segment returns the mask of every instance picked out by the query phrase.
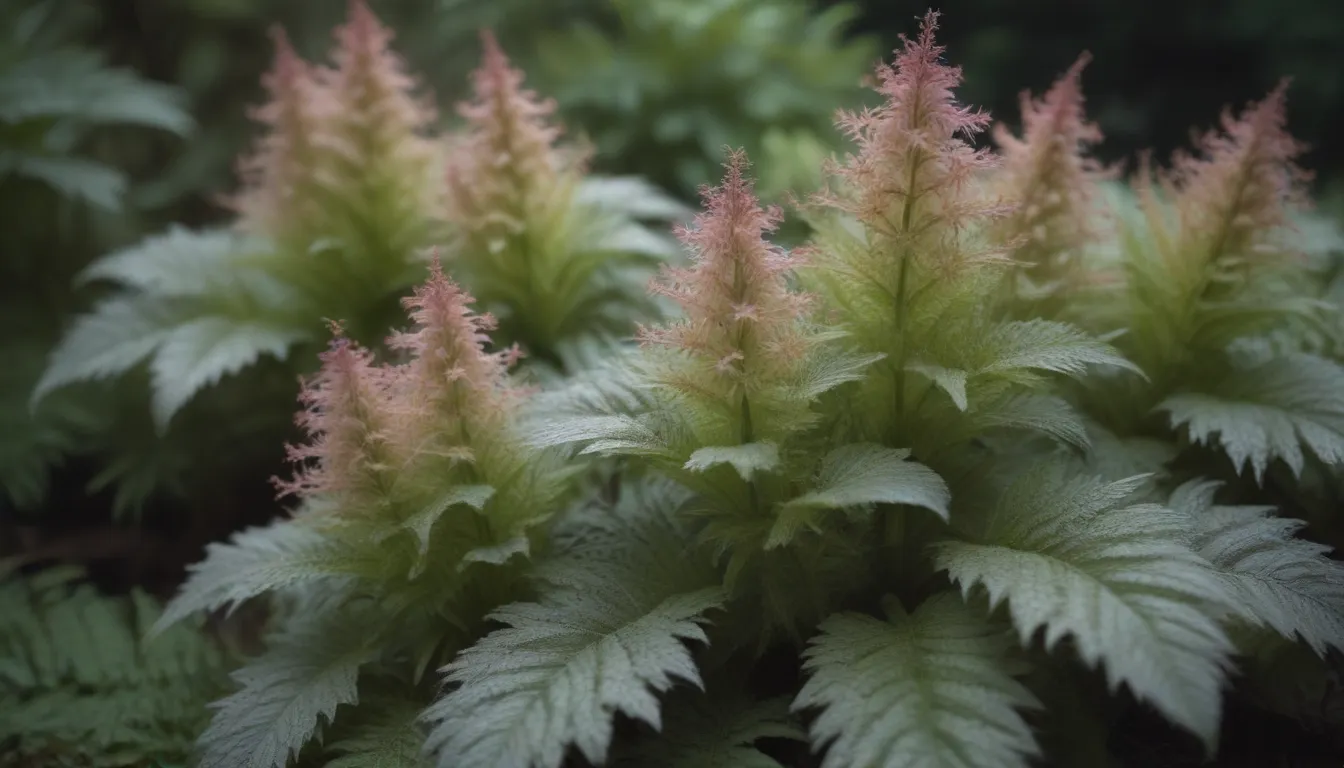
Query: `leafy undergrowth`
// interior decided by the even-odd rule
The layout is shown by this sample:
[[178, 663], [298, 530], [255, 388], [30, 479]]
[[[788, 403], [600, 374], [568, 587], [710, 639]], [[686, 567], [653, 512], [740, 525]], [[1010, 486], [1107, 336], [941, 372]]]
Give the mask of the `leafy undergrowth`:
[[[598, 329], [582, 355], [557, 343], [541, 365], [520, 364], [520, 350], [601, 302], [567, 290], [543, 299], [527, 270], [539, 230], [570, 234], [587, 219], [548, 218], [577, 181], [554, 146], [546, 102], [527, 92], [489, 35], [461, 145], [472, 151], [450, 163], [452, 250], [401, 303], [407, 329], [373, 342], [331, 322], [328, 346], [299, 398], [306, 442], [287, 448], [295, 470], [275, 484], [293, 513], [210, 545], [145, 641], [163, 642], [193, 615], [265, 607], [265, 636], [219, 696], [194, 734], [193, 764], [212, 768], [677, 766], [793, 767], [1302, 765], [1344, 756], [1344, 567], [1335, 556], [1344, 454], [1344, 361], [1339, 353], [1338, 233], [1307, 215], [1301, 149], [1284, 127], [1286, 86], [1237, 112], [1159, 169], [1147, 158], [1127, 187], [1086, 155], [1102, 136], [1085, 118], [1081, 59], [1040, 98], [1024, 98], [1021, 133], [1000, 126], [992, 148], [972, 144], [991, 118], [955, 100], [961, 71], [945, 62], [933, 11], [873, 81], [882, 106], [839, 117], [854, 152], [821, 168], [828, 182], [796, 206], [814, 237], [793, 250], [771, 242], [786, 213], [759, 200], [746, 153], [731, 150], [720, 185], [703, 189], [701, 213], [676, 231], [687, 259], [668, 259], [648, 290], [666, 309], [641, 320], [630, 345]], [[598, 292], [627, 307], [642, 302], [616, 277]], [[562, 247], [551, 253], [561, 275], [591, 262]]]

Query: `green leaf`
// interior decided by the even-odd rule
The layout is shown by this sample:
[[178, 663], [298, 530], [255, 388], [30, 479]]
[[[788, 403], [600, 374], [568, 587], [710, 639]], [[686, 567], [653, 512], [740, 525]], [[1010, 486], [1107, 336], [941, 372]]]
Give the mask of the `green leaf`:
[[478, 512], [484, 509], [485, 505], [495, 495], [495, 489], [488, 485], [458, 485], [451, 488], [434, 502], [408, 518], [401, 526], [415, 535], [417, 543], [417, 560], [410, 573], [410, 577], [414, 578], [422, 572], [426, 564], [424, 560], [428, 553], [434, 524], [450, 509], [460, 504], [468, 506]]
[[968, 401], [966, 389], [968, 377], [968, 373], [963, 370], [922, 363], [911, 363], [906, 368], [927, 378], [949, 395], [959, 410], [965, 411], [968, 406]]
[[111, 211], [119, 210], [126, 190], [127, 182], [125, 175], [116, 169], [95, 161], [74, 157], [6, 151], [0, 153], [0, 178], [9, 173], [34, 179], [43, 182], [67, 198], [81, 199], [90, 204]]
[[694, 452], [684, 466], [687, 471], [704, 472], [717, 465], [730, 464], [745, 481], [750, 481], [755, 472], [768, 472], [778, 468], [780, 461], [778, 446], [768, 442], [761, 442], [730, 446], [712, 446], [699, 449]]
[[1213, 565], [1236, 600], [1239, 616], [1259, 626], [1267, 626], [1290, 640], [1299, 637], [1323, 658], [1331, 647], [1344, 651], [1344, 564], [1326, 557], [1331, 548], [1293, 536], [1306, 524], [1293, 518], [1272, 517], [1273, 507], [1213, 505], [1218, 482], [1190, 481], [1173, 492], [1170, 508], [1187, 516], [1194, 531], [1192, 547]]
[[237, 279], [237, 273], [243, 268], [236, 262], [239, 255], [256, 251], [261, 245], [228, 230], [195, 231], [173, 224], [165, 232], [149, 236], [134, 244], [105, 255], [86, 268], [79, 276], [78, 283], [85, 284], [99, 280], [106, 280], [163, 297], [176, 296], [196, 297], [209, 295], [223, 281]]
[[110, 377], [127, 371], [152, 353], [169, 334], [178, 315], [165, 302], [131, 298], [114, 298], [103, 301], [95, 307], [92, 313], [80, 316], [53, 352], [48, 367], [35, 387], [31, 400], [35, 403], [55, 388], [78, 381]]
[[150, 365], [153, 385], [152, 413], [160, 430], [165, 429], [174, 414], [200, 390], [253, 363], [265, 353], [283, 361], [287, 355], [289, 347], [307, 337], [308, 331], [222, 317], [203, 317], [176, 326], [163, 340]]
[[314, 580], [350, 578], [359, 574], [362, 563], [353, 552], [299, 521], [279, 521], [265, 527], [252, 527], [234, 534], [228, 543], [212, 543], [207, 546], [205, 559], [189, 567], [187, 580], [167, 606], [152, 631], [158, 633], [191, 614], [237, 604], [252, 597]]
[[776, 519], [765, 545], [769, 549], [787, 544], [802, 527], [816, 527], [817, 513], [821, 511], [865, 506], [880, 503], [913, 505], [932, 511], [944, 520], [948, 520], [950, 495], [946, 484], [938, 474], [924, 465], [908, 460], [909, 451], [888, 448], [874, 444], [861, 443], [845, 445], [830, 452], [823, 460], [814, 490], [778, 506]]
[[965, 605], [954, 593], [943, 592], [928, 599], [910, 616], [891, 600], [889, 622], [856, 613], [839, 613], [826, 619], [804, 653], [804, 669], [810, 676], [794, 702], [794, 709], [821, 708], [810, 729], [814, 750], [828, 747], [821, 768], [951, 766], [966, 768], [1024, 768], [1037, 750], [1031, 731], [1018, 711], [1037, 706], [1034, 696], [1014, 678], [1027, 670], [1011, 660], [1013, 637]]
[[1076, 377], [1085, 373], [1090, 366], [1111, 366], [1127, 369], [1143, 376], [1142, 371], [1122, 356], [1111, 346], [1095, 339], [1070, 324], [1040, 319], [1002, 323], [987, 336], [982, 345], [993, 354], [974, 371], [976, 375], [994, 374], [1005, 376], [1021, 370], [1042, 370], [1060, 373]]
[[358, 702], [357, 681], [360, 667], [375, 657], [366, 624], [344, 615], [314, 617], [303, 616], [272, 641], [268, 651], [232, 674], [242, 689], [214, 704], [215, 716], [199, 740], [202, 756], [198, 768], [284, 768], [315, 734], [324, 721], [331, 723], [339, 706]]
[[123, 124], [162, 129], [183, 136], [194, 127], [194, 121], [182, 107], [184, 93], [175, 87], [144, 80], [131, 70], [107, 67], [96, 53], [74, 48], [66, 48], [24, 57], [8, 69], [0, 79], [0, 121], [12, 123], [44, 118], [62, 118], [92, 125]]
[[1067, 479], [1062, 465], [1047, 463], [1024, 475], [1003, 492], [995, 509], [980, 509], [959, 519], [968, 541], [946, 541], [934, 546], [936, 563], [967, 593], [983, 586], [994, 608], [1007, 599], [1010, 613], [1024, 645], [1042, 628], [1047, 650], [1068, 635], [1085, 663], [1103, 664], [1110, 685], [1127, 684], [1136, 695], [1200, 737], [1211, 750], [1217, 739], [1221, 702], [1221, 687], [1232, 646], [1217, 622], [1232, 601], [1226, 589], [1198, 555], [1182, 543], [1190, 533], [1184, 516], [1158, 505], [1126, 503], [1146, 479], [1142, 476], [1111, 483], [1088, 479]]
[[359, 720], [348, 729], [342, 728], [344, 735], [329, 746], [327, 750], [340, 756], [325, 763], [325, 768], [427, 768], [428, 763], [423, 753], [424, 733], [417, 721], [421, 708], [417, 702], [384, 696], [360, 702], [361, 707], [355, 712]]
[[686, 206], [643, 178], [630, 176], [616, 177], [588, 176], [581, 184], [576, 195], [576, 202], [620, 213], [639, 219], [671, 220], [688, 219], [694, 213]]
[[482, 563], [494, 565], [503, 565], [514, 556], [521, 555], [525, 557], [530, 554], [530, 541], [527, 536], [519, 535], [495, 546], [480, 547], [473, 549], [464, 555], [462, 561], [459, 565], [459, 570], [463, 570], [472, 563]]
[[1304, 466], [1303, 444], [1329, 465], [1344, 462], [1344, 368], [1332, 361], [1306, 354], [1293, 354], [1241, 368], [1205, 392], [1180, 393], [1167, 398], [1157, 408], [1169, 412], [1173, 428], [1186, 427], [1194, 441], [1213, 444], [1215, 438], [1239, 471], [1249, 463], [1258, 482], [1273, 459], [1282, 459], [1299, 477]]
[[778, 761], [755, 748], [754, 743], [764, 738], [806, 741], [806, 733], [790, 719], [788, 698], [778, 698], [754, 702], [739, 688], [720, 688], [711, 683], [707, 692], [689, 689], [672, 696], [667, 703], [664, 727], [657, 737], [647, 739], [613, 755], [612, 765], [645, 768], [784, 768]]
[[437, 753], [439, 766], [457, 768], [559, 768], [571, 743], [594, 764], [604, 761], [612, 737], [613, 719], [618, 712], [658, 727], [660, 723], [657, 693], [668, 690], [676, 677], [698, 685], [701, 680], [684, 641], [706, 642], [703, 614], [726, 600], [713, 568], [686, 553], [680, 535], [654, 518], [627, 522], [614, 520], [573, 543], [569, 550], [542, 570], [543, 585], [539, 602], [508, 605], [490, 616], [508, 626], [490, 634], [441, 670], [456, 688], [428, 708], [424, 717], [435, 724], [426, 747]]

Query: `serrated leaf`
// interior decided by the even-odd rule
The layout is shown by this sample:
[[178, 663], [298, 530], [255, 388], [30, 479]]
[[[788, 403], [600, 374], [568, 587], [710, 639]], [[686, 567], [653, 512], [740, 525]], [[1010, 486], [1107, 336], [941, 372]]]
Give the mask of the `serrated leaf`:
[[1304, 466], [1303, 444], [1329, 465], [1344, 462], [1344, 366], [1307, 354], [1292, 354], [1240, 368], [1207, 391], [1180, 393], [1167, 398], [1157, 408], [1168, 412], [1173, 428], [1186, 427], [1194, 441], [1211, 444], [1216, 440], [1239, 471], [1249, 463], [1258, 482], [1273, 459], [1281, 459], [1299, 476]]
[[698, 685], [700, 678], [684, 641], [706, 642], [703, 614], [726, 600], [713, 569], [685, 552], [679, 536], [657, 519], [608, 519], [608, 527], [591, 532], [543, 570], [540, 601], [506, 606], [491, 616], [508, 626], [487, 636], [442, 670], [457, 687], [426, 710], [425, 718], [435, 724], [426, 744], [444, 768], [493, 768], [504, 765], [522, 768], [559, 768], [571, 743], [594, 764], [603, 762], [612, 736], [613, 718], [618, 712], [659, 727], [659, 707], [655, 693], [667, 691], [676, 677]]
[[1193, 532], [1192, 547], [1213, 565], [1235, 597], [1239, 615], [1257, 625], [1267, 626], [1290, 640], [1300, 636], [1318, 655], [1325, 656], [1331, 647], [1344, 651], [1344, 564], [1326, 557], [1331, 548], [1293, 536], [1306, 524], [1298, 519], [1273, 517], [1272, 507], [1240, 506], [1218, 506], [1213, 503], [1218, 482], [1190, 481], [1174, 491], [1170, 503], [1172, 509], [1188, 516]]
[[424, 559], [428, 553], [433, 527], [446, 511], [463, 503], [479, 513], [495, 494], [495, 489], [488, 485], [456, 485], [432, 503], [408, 518], [401, 526], [416, 536], [417, 546], [417, 561], [410, 574], [412, 579], [424, 570]]
[[1095, 339], [1070, 324], [1040, 319], [1004, 323], [996, 327], [983, 343], [988, 350], [992, 350], [992, 357], [977, 368], [976, 374], [1005, 374], [1015, 370], [1044, 370], [1080, 377], [1090, 366], [1111, 366], [1127, 369], [1143, 376], [1143, 372], [1110, 345]]
[[784, 739], [806, 742], [806, 733], [790, 718], [788, 698], [753, 701], [739, 688], [726, 689], [711, 683], [707, 692], [687, 688], [682, 695], [672, 695], [665, 706], [665, 724], [660, 734], [623, 750], [613, 757], [611, 765], [644, 768], [784, 768], [780, 763], [753, 746], [761, 739]]
[[908, 460], [909, 451], [888, 448], [874, 444], [847, 444], [830, 452], [823, 461], [814, 490], [778, 506], [775, 521], [765, 546], [771, 548], [785, 545], [803, 527], [813, 527], [818, 511], [885, 503], [917, 506], [932, 511], [946, 521], [949, 513], [950, 492], [940, 476], [924, 465]]
[[420, 707], [416, 702], [380, 697], [361, 702], [359, 720], [327, 749], [340, 756], [325, 763], [325, 768], [427, 768], [428, 762], [423, 753], [424, 733], [418, 722]]
[[768, 442], [760, 442], [729, 446], [712, 446], [699, 449], [693, 452], [683, 467], [688, 471], [703, 472], [722, 464], [730, 464], [744, 480], [750, 481], [756, 472], [768, 472], [778, 468], [780, 461], [778, 445]]
[[78, 281], [83, 284], [99, 280], [106, 280], [145, 291], [161, 297], [207, 295], [217, 282], [242, 267], [234, 263], [237, 255], [258, 249], [260, 245], [227, 230], [194, 231], [174, 224], [164, 232], [147, 237], [136, 243], [103, 256], [80, 273]]
[[526, 535], [520, 535], [494, 546], [480, 547], [471, 550], [464, 555], [458, 570], [463, 570], [472, 563], [482, 563], [494, 565], [503, 565], [514, 556], [521, 555], [525, 557], [530, 554], [530, 541]]
[[1035, 697], [1014, 678], [1027, 670], [1010, 659], [1013, 637], [964, 604], [956, 594], [944, 592], [929, 598], [910, 616], [896, 606], [890, 622], [857, 613], [839, 613], [826, 619], [804, 653], [804, 669], [810, 676], [792, 706], [797, 710], [813, 708], [821, 710], [811, 726], [812, 743], [815, 750], [826, 749], [821, 768], [955, 766], [963, 768], [1024, 768], [1037, 750], [1031, 731], [1018, 710], [1037, 707]]
[[164, 302], [149, 299], [113, 298], [99, 303], [91, 313], [80, 316], [53, 352], [48, 367], [35, 387], [31, 401], [36, 402], [52, 390], [75, 381], [105, 378], [125, 372], [150, 355], [171, 331], [178, 314]]
[[965, 411], [968, 407], [967, 388], [968, 373], [964, 370], [948, 368], [936, 365], [923, 363], [913, 363], [907, 365], [907, 369], [926, 377], [946, 393], [953, 401], [959, 410]]
[[153, 385], [152, 412], [159, 429], [165, 429], [174, 414], [200, 390], [253, 363], [265, 353], [283, 361], [290, 347], [308, 336], [307, 330], [270, 325], [224, 317], [202, 317], [177, 326], [163, 340], [150, 365]]
[[809, 401], [845, 383], [862, 379], [870, 366], [886, 357], [883, 353], [863, 354], [844, 351], [831, 344], [822, 344], [808, 358], [799, 378], [798, 391], [801, 399]]
[[284, 768], [313, 736], [324, 721], [332, 722], [339, 706], [358, 702], [357, 682], [359, 669], [377, 654], [370, 646], [370, 633], [358, 622], [342, 623], [346, 617], [303, 620], [286, 628], [285, 633], [275, 639], [265, 654], [232, 673], [242, 689], [212, 705], [216, 714], [199, 740], [202, 756], [198, 768]]
[[191, 614], [237, 604], [257, 595], [314, 580], [349, 578], [359, 574], [362, 563], [351, 551], [298, 521], [279, 521], [268, 526], [248, 528], [235, 534], [227, 543], [212, 543], [207, 546], [205, 559], [188, 568], [188, 578], [154, 626], [151, 633], [158, 633]]
[[1221, 708], [1221, 687], [1232, 645], [1216, 621], [1233, 599], [1200, 557], [1182, 543], [1189, 534], [1185, 516], [1157, 505], [1127, 503], [1146, 478], [1141, 476], [1111, 483], [1088, 479], [1067, 479], [1062, 466], [1046, 464], [1021, 477], [1003, 492], [995, 509], [981, 509], [960, 518], [967, 541], [947, 541], [934, 545], [935, 561], [966, 594], [982, 586], [994, 607], [1005, 601], [1024, 645], [1042, 628], [1047, 650], [1068, 636], [1084, 662], [1103, 665], [1111, 687], [1126, 683], [1139, 699], [1147, 700], [1166, 716], [1199, 736], [1211, 750], [1216, 742]]

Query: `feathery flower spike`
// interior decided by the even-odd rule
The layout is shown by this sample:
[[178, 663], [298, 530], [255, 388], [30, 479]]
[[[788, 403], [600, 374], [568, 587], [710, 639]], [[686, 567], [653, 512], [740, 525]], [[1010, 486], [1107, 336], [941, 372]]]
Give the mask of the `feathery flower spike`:
[[474, 101], [458, 105], [458, 112], [470, 126], [450, 152], [447, 163], [447, 217], [454, 224], [481, 238], [490, 252], [503, 248], [500, 238], [519, 233], [522, 227], [522, 213], [533, 199], [548, 193], [564, 166], [564, 159], [554, 146], [561, 132], [546, 122], [557, 108], [553, 100], [539, 98], [535, 92], [523, 88], [524, 74], [512, 66], [491, 32], [482, 30], [483, 62], [473, 73]]
[[310, 443], [300, 446], [287, 445], [287, 458], [296, 464], [315, 463], [300, 467], [291, 481], [273, 480], [282, 497], [292, 495], [308, 498], [323, 495], [377, 491], [381, 483], [381, 475], [394, 465], [392, 400], [396, 383], [392, 371], [375, 365], [371, 353], [345, 337], [339, 324], [332, 323], [333, 339], [329, 348], [320, 355], [321, 370], [305, 384], [299, 398], [304, 407], [295, 420], [310, 436]]
[[996, 166], [997, 160], [987, 149], [976, 150], [967, 140], [989, 126], [989, 115], [957, 103], [952, 90], [962, 81], [961, 69], [942, 62], [944, 47], [934, 43], [938, 12], [927, 12], [917, 41], [901, 36], [904, 45], [893, 65], [878, 66], [876, 90], [887, 98], [881, 106], [858, 113], [841, 112], [838, 123], [859, 148], [843, 165], [832, 164], [829, 170], [849, 182], [850, 193], [842, 197], [826, 192], [818, 201], [851, 213], [866, 225], [883, 234], [899, 240], [922, 240], [926, 233], [952, 232], [979, 218], [1003, 214], [1004, 206], [976, 201], [964, 193], [975, 172]]
[[1003, 157], [1003, 165], [994, 180], [1001, 197], [1019, 206], [997, 227], [999, 240], [1018, 244], [1010, 257], [1025, 269], [1027, 275], [1043, 287], [1052, 284], [1067, 288], [1085, 277], [1077, 270], [1079, 253], [1099, 236], [1095, 222], [1099, 212], [1093, 209], [1097, 182], [1111, 174], [1096, 160], [1084, 154], [1088, 146], [1103, 140], [1102, 133], [1094, 123], [1085, 122], [1084, 101], [1080, 85], [1081, 73], [1092, 57], [1085, 52], [1039, 101], [1024, 91], [1020, 98], [1023, 126], [1021, 140], [1002, 124], [995, 126], [993, 135]]
[[1226, 109], [1222, 116], [1222, 131], [1211, 130], [1198, 140], [1196, 154], [1181, 152], [1174, 157], [1172, 171], [1162, 183], [1176, 197], [1184, 244], [1207, 263], [1253, 261], [1268, 246], [1267, 237], [1289, 222], [1288, 209], [1309, 204], [1303, 185], [1311, 176], [1293, 162], [1306, 148], [1286, 132], [1286, 92], [1289, 81], [1283, 80], [1263, 101], [1249, 105], [1239, 118]]
[[[448, 444], [461, 458], [471, 457], [467, 436], [481, 437], [499, 426], [517, 401], [507, 379], [507, 370], [522, 356], [517, 346], [493, 353], [485, 351], [496, 322], [490, 314], [476, 314], [469, 308], [474, 299], [444, 274], [437, 254], [433, 259], [428, 280], [402, 301], [417, 328], [390, 336], [387, 341], [389, 348], [410, 352], [413, 359], [404, 369], [403, 386], [405, 429]], [[413, 445], [423, 441], [407, 439]]]
[[807, 311], [807, 296], [790, 292], [784, 276], [798, 265], [798, 260], [767, 242], [764, 235], [774, 230], [783, 216], [777, 207], [762, 208], [744, 171], [750, 166], [741, 150], [730, 154], [721, 186], [701, 189], [704, 209], [691, 226], [678, 229], [678, 237], [693, 252], [691, 268], [664, 268], [662, 278], [651, 286], [651, 292], [669, 297], [685, 309], [686, 319], [671, 326], [639, 329], [642, 343], [663, 345], [688, 351], [712, 360], [714, 370], [750, 388], [754, 380], [771, 380], [803, 356], [807, 340], [795, 322]]
[[249, 109], [249, 116], [267, 127], [268, 131], [257, 141], [253, 150], [241, 158], [237, 166], [242, 185], [241, 192], [225, 199], [224, 203], [239, 214], [241, 227], [250, 233], [283, 239], [291, 226], [306, 217], [294, 207], [304, 205], [310, 198], [304, 188], [315, 178], [320, 151], [315, 140], [323, 123], [330, 117], [314, 67], [297, 55], [283, 29], [274, 26], [270, 32], [276, 48], [274, 62], [261, 81], [270, 99], [265, 104]]

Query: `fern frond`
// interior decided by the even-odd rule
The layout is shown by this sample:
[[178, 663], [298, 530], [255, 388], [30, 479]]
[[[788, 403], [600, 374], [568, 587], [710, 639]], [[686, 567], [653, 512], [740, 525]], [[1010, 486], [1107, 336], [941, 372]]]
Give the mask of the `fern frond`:
[[890, 616], [887, 621], [848, 612], [827, 618], [805, 652], [804, 669], [811, 675], [793, 704], [794, 709], [821, 709], [810, 729], [814, 749], [827, 748], [822, 767], [869, 766], [893, 768], [935, 765], [993, 768], [1028, 765], [1027, 759], [1039, 751], [1019, 710], [1037, 707], [1034, 696], [1014, 678], [1027, 670], [1011, 657], [1013, 637], [963, 603], [954, 593], [943, 592], [928, 599], [911, 615], [892, 598], [885, 603]]
[[1188, 516], [1193, 533], [1192, 548], [1212, 564], [1235, 597], [1238, 616], [1257, 625], [1267, 626], [1290, 640], [1299, 637], [1318, 654], [1324, 657], [1331, 647], [1344, 651], [1344, 564], [1326, 557], [1331, 548], [1293, 536], [1306, 524], [1300, 520], [1274, 516], [1270, 507], [1214, 505], [1218, 482], [1190, 481], [1175, 490], [1169, 502], [1172, 509]]
[[200, 768], [284, 768], [322, 726], [334, 720], [338, 706], [355, 704], [358, 700], [357, 679], [360, 668], [376, 656], [376, 634], [368, 632], [369, 618], [340, 613], [314, 616], [300, 616], [273, 639], [265, 653], [234, 672], [232, 677], [242, 688], [210, 706], [215, 710], [211, 723], [199, 737]]
[[1306, 354], [1291, 354], [1236, 367], [1206, 390], [1179, 392], [1165, 399], [1157, 408], [1169, 413], [1172, 427], [1186, 429], [1194, 441], [1205, 444], [1218, 443], [1239, 472], [1249, 464], [1256, 480], [1261, 481], [1271, 461], [1281, 458], [1298, 477], [1304, 466], [1303, 446], [1329, 465], [1344, 463], [1344, 368], [1332, 361]]
[[493, 768], [500, 766], [559, 768], [571, 743], [591, 762], [603, 762], [608, 752], [616, 712], [660, 726], [658, 694], [671, 688], [674, 677], [700, 685], [700, 676], [683, 641], [705, 642], [704, 613], [725, 601], [713, 569], [686, 553], [682, 537], [663, 519], [655, 515], [589, 533], [548, 566], [539, 566], [543, 582], [539, 602], [507, 605], [490, 616], [508, 626], [489, 634], [442, 670], [453, 689], [427, 709], [424, 717], [434, 724], [427, 743], [443, 768]]
[[806, 741], [806, 734], [790, 717], [788, 698], [753, 701], [739, 688], [731, 688], [709, 684], [707, 691], [685, 690], [669, 698], [661, 734], [615, 752], [610, 765], [645, 768], [783, 768], [779, 762], [757, 749], [754, 744], [763, 738]]
[[1111, 686], [1123, 684], [1212, 747], [1217, 738], [1221, 704], [1221, 686], [1232, 646], [1217, 622], [1233, 599], [1201, 558], [1182, 543], [1189, 534], [1185, 516], [1155, 504], [1132, 504], [1127, 502], [1146, 479], [1142, 476], [1109, 483], [1088, 479], [1068, 479], [1061, 465], [1047, 463], [1018, 478], [1000, 497], [996, 507], [977, 509], [958, 523], [967, 540], [936, 543], [935, 560], [968, 595], [982, 586], [994, 607], [1005, 601], [1024, 645], [1042, 628], [1047, 650], [1069, 635], [1084, 662], [1103, 665]]
[[100, 595], [88, 584], [77, 583], [79, 569], [53, 568], [31, 577], [0, 582], [0, 712], [0, 752], [13, 756], [52, 760], [68, 758], [74, 765], [121, 766], [153, 761], [183, 761], [190, 755], [192, 742], [204, 723], [205, 704], [226, 688], [226, 656], [198, 627], [181, 626], [148, 640], [142, 638], [160, 610], [156, 602], [138, 590], [123, 598]]

